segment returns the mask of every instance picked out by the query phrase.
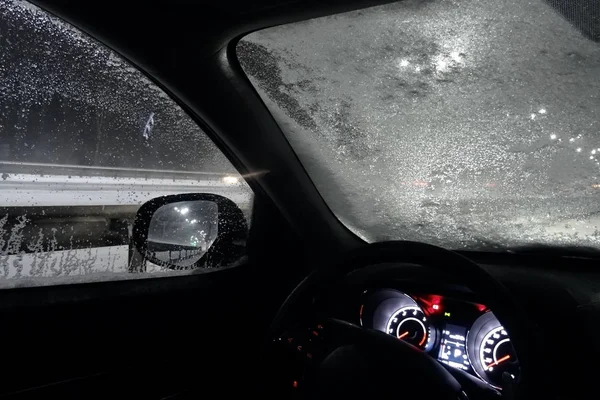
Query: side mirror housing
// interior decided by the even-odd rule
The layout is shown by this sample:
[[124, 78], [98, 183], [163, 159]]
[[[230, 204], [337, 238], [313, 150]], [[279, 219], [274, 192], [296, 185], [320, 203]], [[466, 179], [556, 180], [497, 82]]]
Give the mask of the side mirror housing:
[[214, 194], [181, 194], [155, 198], [143, 204], [137, 212], [133, 226], [132, 239], [135, 246], [144, 258], [154, 264], [172, 269], [189, 269], [201, 267], [207, 268], [231, 265], [240, 259], [245, 253], [245, 247], [248, 234], [248, 224], [242, 211], [234, 202], [222, 196]]

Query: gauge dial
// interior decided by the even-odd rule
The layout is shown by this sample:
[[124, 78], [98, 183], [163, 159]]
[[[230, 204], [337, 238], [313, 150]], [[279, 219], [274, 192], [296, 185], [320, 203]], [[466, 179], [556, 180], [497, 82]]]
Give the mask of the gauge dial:
[[479, 359], [485, 373], [487, 381], [496, 386], [502, 386], [502, 376], [504, 372], [508, 372], [514, 378], [518, 368], [516, 354], [506, 330], [501, 325], [486, 334], [483, 339], [479, 352]]
[[480, 378], [496, 388], [501, 389], [503, 385], [503, 374], [507, 373], [511, 375], [513, 379], [518, 380], [519, 374], [519, 365], [516, 353], [507, 332], [494, 315], [490, 312], [486, 312], [476, 320], [468, 334], [467, 341], [467, 349], [469, 357], [475, 372]]
[[415, 306], [408, 306], [400, 309], [392, 314], [388, 321], [386, 332], [419, 348], [425, 350], [429, 343], [430, 335], [430, 328], [426, 317], [421, 309]]

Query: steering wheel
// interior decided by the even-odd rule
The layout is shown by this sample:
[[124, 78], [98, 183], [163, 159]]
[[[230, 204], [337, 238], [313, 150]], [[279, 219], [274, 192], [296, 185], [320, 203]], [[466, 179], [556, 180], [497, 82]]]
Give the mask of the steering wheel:
[[[338, 398], [345, 396], [373, 398], [411, 393], [423, 398], [457, 400], [472, 397], [446, 368], [424, 352], [403, 341], [381, 332], [360, 327], [344, 321], [313, 315], [315, 324], [306, 328], [316, 336], [308, 339], [312, 343], [318, 338], [318, 343], [311, 351], [322, 353], [318, 361], [311, 364], [310, 379], [304, 394], [308, 398]], [[475, 263], [458, 253], [428, 244], [408, 241], [386, 241], [367, 245], [349, 254], [332, 267], [317, 269], [305, 278], [290, 294], [277, 313], [269, 329], [268, 342], [273, 349], [273, 342], [287, 341], [291, 343], [297, 338], [286, 336], [285, 332], [304, 318], [308, 309], [312, 314], [314, 301], [353, 271], [377, 264], [400, 262], [420, 265], [437, 269], [456, 276], [473, 291], [481, 296], [510, 334], [512, 343], [518, 356], [521, 372], [514, 386], [504, 391], [505, 397], [527, 397], [540, 371], [534, 368], [532, 356], [534, 346], [537, 342], [535, 332], [525, 314], [510, 292], [503, 285]]]

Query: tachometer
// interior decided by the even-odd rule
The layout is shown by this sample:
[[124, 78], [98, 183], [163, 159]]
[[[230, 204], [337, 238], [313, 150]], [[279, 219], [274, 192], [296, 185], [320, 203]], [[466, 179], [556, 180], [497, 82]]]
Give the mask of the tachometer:
[[400, 309], [393, 313], [389, 319], [387, 325], [386, 332], [419, 348], [425, 351], [430, 339], [430, 328], [426, 317], [421, 309], [415, 306], [407, 306]]
[[496, 318], [491, 312], [487, 312], [477, 319], [469, 332], [467, 340], [467, 351], [473, 367], [478, 376], [496, 388], [502, 388], [503, 382], [503, 373], [511, 374], [513, 380], [518, 377], [519, 369], [518, 359], [507, 332]]

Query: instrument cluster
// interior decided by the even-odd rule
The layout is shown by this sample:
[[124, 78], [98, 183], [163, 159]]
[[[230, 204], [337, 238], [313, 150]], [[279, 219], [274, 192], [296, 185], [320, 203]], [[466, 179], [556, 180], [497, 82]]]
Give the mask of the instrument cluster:
[[502, 389], [503, 383], [508, 379], [516, 379], [520, 371], [517, 357], [508, 333], [489, 308], [485, 305], [435, 294], [424, 293], [404, 293], [395, 289], [378, 289], [373, 291], [365, 291], [362, 296], [359, 314], [360, 323], [363, 327], [379, 330], [407, 342], [428, 353], [442, 363], [470, 374], [486, 382], [497, 389]]

